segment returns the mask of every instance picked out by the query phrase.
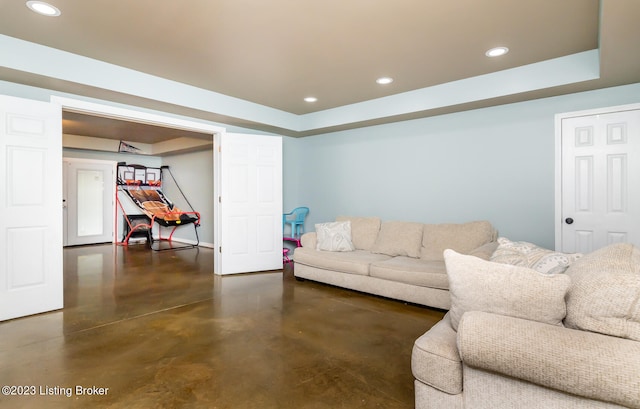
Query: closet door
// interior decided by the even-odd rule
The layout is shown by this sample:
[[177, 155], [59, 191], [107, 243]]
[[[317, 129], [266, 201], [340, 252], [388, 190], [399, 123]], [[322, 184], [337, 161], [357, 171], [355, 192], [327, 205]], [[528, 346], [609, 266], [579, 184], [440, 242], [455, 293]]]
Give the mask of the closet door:
[[570, 116], [561, 119], [561, 173], [562, 171], [560, 230], [561, 234], [560, 243], [562, 252], [579, 252], [586, 253], [616, 242], [628, 242], [640, 247], [640, 109], [623, 109], [619, 111]]

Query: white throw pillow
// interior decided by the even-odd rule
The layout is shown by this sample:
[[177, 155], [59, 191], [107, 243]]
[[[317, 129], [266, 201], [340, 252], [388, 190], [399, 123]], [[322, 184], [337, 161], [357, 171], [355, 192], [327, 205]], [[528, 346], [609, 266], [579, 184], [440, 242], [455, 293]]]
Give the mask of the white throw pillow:
[[345, 221], [343, 222], [334, 222], [315, 224], [317, 239], [316, 250], [329, 251], [354, 251], [355, 249], [351, 237], [351, 225], [350, 221]]
[[452, 327], [456, 330], [463, 314], [468, 311], [482, 311], [556, 325], [560, 325], [566, 314], [565, 296], [571, 283], [570, 277], [563, 274], [543, 274], [528, 268], [491, 262], [473, 256], [463, 255], [449, 249], [444, 252], [445, 263], [449, 282], [451, 301], [450, 315]]
[[552, 251], [524, 241], [514, 242], [501, 236], [498, 240], [498, 247], [491, 256], [490, 261], [499, 263], [508, 264], [531, 268], [541, 273], [548, 274], [554, 274], [563, 273], [573, 262], [582, 257], [582, 253], [564, 253]]

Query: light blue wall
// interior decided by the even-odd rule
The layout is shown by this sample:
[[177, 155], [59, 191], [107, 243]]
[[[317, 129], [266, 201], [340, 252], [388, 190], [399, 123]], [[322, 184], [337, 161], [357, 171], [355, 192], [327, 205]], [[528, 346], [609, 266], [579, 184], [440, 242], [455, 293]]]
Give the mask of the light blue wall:
[[[332, 220], [338, 215], [377, 215], [386, 220], [403, 220], [436, 223], [487, 219], [499, 229], [501, 235], [517, 240], [526, 240], [550, 248], [554, 248], [554, 116], [558, 113], [640, 102], [640, 84], [625, 86], [495, 107], [303, 138], [283, 138], [283, 154], [284, 212], [301, 205], [311, 207], [306, 229], [313, 230], [313, 223]], [[0, 93], [33, 99], [48, 100], [51, 94], [73, 97], [76, 96], [0, 81]], [[230, 127], [229, 131], [259, 133]], [[95, 102], [118, 105], [103, 101]]]
[[[305, 227], [312, 231], [314, 223], [334, 220], [337, 215], [379, 216], [384, 220], [398, 220], [436, 223], [490, 220], [503, 236], [516, 240], [526, 240], [548, 248], [554, 248], [554, 222], [555, 114], [559, 113], [640, 102], [640, 84], [626, 86], [507, 105], [304, 138], [285, 145], [285, 171], [287, 175], [294, 173], [299, 186], [292, 188], [285, 184], [285, 209], [305, 204], [312, 209]], [[297, 189], [292, 195], [287, 189]]]
[[304, 184], [300, 177], [302, 164], [301, 159], [301, 147], [303, 144], [303, 139], [288, 137], [283, 137], [283, 212], [289, 212], [294, 208], [300, 206], [305, 206], [305, 204], [300, 202], [300, 187]]

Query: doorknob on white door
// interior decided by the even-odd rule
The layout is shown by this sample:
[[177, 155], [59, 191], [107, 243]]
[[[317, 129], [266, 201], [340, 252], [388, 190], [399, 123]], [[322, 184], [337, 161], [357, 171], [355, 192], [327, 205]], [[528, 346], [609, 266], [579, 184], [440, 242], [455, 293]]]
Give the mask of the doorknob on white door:
[[570, 218], [566, 218], [565, 221], [566, 223], [570, 225], [571, 224], [575, 221], [573, 219], [569, 217]]

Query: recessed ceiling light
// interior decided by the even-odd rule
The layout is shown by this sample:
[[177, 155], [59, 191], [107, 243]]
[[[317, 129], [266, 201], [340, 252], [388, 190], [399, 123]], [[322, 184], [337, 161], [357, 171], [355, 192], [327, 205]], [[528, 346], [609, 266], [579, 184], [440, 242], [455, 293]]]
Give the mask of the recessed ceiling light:
[[306, 102], [312, 103], [317, 101], [318, 99], [315, 97], [305, 97], [304, 100]]
[[42, 1], [27, 1], [26, 6], [33, 11], [42, 15], [49, 16], [58, 16], [62, 14], [59, 9], [52, 5]]
[[389, 84], [393, 82], [393, 78], [387, 77], [381, 77], [376, 80], [376, 84], [377, 83], [381, 85], [384, 85]]
[[485, 55], [489, 57], [496, 57], [501, 56], [505, 54], [510, 50], [506, 47], [500, 46], [502, 47], [498, 47], [492, 48], [487, 51], [486, 51]]

